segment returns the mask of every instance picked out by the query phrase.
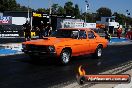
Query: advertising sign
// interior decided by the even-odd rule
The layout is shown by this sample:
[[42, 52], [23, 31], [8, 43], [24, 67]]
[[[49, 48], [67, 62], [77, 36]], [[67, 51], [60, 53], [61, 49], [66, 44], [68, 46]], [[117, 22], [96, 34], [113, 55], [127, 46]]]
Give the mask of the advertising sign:
[[24, 34], [23, 30], [0, 30], [0, 37], [20, 37], [24, 36]]
[[10, 16], [0, 16], [0, 25], [7, 25], [12, 24], [12, 17]]
[[44, 18], [46, 18], [44, 17], [49, 18], [49, 15], [41, 12], [33, 12], [32, 15], [34, 17]]

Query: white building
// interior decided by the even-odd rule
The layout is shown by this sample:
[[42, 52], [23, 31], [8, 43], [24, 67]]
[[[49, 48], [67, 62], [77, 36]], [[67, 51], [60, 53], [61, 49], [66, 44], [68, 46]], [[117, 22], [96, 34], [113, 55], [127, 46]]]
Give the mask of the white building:
[[96, 23], [86, 23], [82, 20], [78, 19], [66, 19], [61, 22], [62, 28], [96, 28]]
[[112, 17], [101, 17], [101, 21], [96, 21], [96, 23], [103, 24], [105, 24], [107, 26], [110, 33], [114, 33], [115, 32], [115, 28], [116, 29], [121, 25], [119, 23], [115, 21], [115, 17], [114, 16]]

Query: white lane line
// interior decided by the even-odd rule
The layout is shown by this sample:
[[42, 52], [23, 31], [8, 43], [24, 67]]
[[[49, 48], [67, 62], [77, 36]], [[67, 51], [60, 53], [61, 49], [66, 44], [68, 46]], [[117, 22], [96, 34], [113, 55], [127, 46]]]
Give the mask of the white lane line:
[[[132, 81], [128, 84], [120, 84], [114, 87], [115, 88], [132, 88]], [[131, 78], [132, 80], [132, 77]]]

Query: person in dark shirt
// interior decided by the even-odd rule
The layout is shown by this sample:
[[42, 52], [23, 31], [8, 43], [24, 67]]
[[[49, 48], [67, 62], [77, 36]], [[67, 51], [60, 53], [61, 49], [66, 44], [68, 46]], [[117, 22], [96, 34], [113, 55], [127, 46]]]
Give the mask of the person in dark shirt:
[[46, 36], [47, 36], [51, 35], [52, 31], [52, 27], [50, 23], [48, 23], [45, 29], [46, 34], [45, 32]]
[[30, 21], [26, 21], [25, 25], [24, 23], [23, 26], [25, 34], [25, 37], [26, 41], [31, 39], [31, 26], [29, 22]]
[[111, 39], [111, 35], [110, 34], [106, 29], [105, 34], [105, 39], [107, 39], [110, 43]]
[[45, 25], [42, 20], [41, 23], [39, 27], [39, 38], [41, 38], [45, 37]]
[[48, 35], [49, 37], [52, 33], [52, 27], [50, 23], [48, 26]]
[[119, 27], [118, 26], [117, 33], [117, 37], [120, 39], [122, 33], [122, 29]]

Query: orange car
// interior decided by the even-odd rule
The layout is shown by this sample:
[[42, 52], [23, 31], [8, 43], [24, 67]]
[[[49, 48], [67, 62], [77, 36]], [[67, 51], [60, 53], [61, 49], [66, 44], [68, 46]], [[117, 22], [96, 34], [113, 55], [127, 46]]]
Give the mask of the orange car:
[[22, 43], [22, 47], [23, 47], [22, 51], [27, 54], [33, 59], [36, 59], [41, 56], [46, 57], [57, 57], [57, 60], [63, 64], [68, 64], [72, 56], [78, 56], [82, 55], [91, 54], [96, 58], [100, 58], [102, 55], [102, 49], [106, 47], [107, 47], [108, 43], [109, 42], [105, 39], [101, 37], [92, 30], [87, 28], [61, 28], [63, 29], [56, 30], [56, 31], [52, 33], [50, 37], [45, 37], [42, 39], [33, 40], [24, 42]]

